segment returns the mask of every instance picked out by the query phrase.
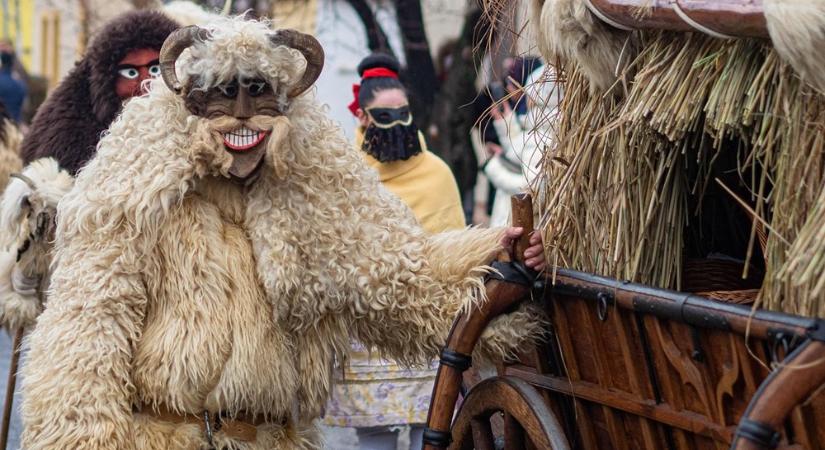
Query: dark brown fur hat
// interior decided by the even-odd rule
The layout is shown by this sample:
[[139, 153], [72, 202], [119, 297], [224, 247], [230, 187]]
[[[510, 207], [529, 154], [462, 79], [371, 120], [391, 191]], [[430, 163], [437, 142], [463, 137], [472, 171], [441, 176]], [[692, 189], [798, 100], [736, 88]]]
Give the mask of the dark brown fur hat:
[[121, 108], [121, 101], [115, 92], [118, 63], [132, 50], [143, 48], [154, 48], [159, 50], [170, 33], [180, 26], [159, 11], [134, 11], [119, 16], [108, 23], [95, 35], [88, 47], [86, 54], [58, 86], [39, 109], [23, 142], [21, 151], [25, 164], [42, 157], [55, 157], [63, 168], [74, 174], [94, 155], [96, 146], [102, 134], [116, 117]]

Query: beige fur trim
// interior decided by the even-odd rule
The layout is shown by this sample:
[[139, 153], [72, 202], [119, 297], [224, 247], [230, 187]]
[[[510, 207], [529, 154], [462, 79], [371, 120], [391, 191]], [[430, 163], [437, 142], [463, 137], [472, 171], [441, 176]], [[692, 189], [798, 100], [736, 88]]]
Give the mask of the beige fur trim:
[[13, 178], [0, 201], [0, 246], [2, 253], [0, 260], [0, 310], [2, 314], [0, 322], [11, 330], [31, 326], [43, 307], [38, 293], [44, 289], [48, 279], [48, 270], [51, 260], [51, 242], [29, 242], [27, 249], [18, 259], [18, 249], [22, 248], [36, 226], [37, 216], [44, 213], [52, 217], [59, 201], [73, 185], [73, 179], [67, 172], [60, 170], [56, 160], [49, 158], [34, 161], [21, 172], [34, 183], [34, 189], [21, 179]]
[[631, 60], [633, 56], [628, 53], [632, 50], [630, 33], [615, 29], [603, 23], [589, 11], [584, 0], [531, 0], [530, 7], [531, 22], [536, 30], [539, 51], [545, 59], [550, 62], [558, 60], [577, 63], [584, 71], [591, 83], [591, 90], [602, 93], [612, 86], [616, 79], [615, 74], [620, 59]]
[[825, 93], [825, 0], [764, 0], [764, 11], [767, 21], [768, 28], [774, 47], [781, 57], [795, 69], [805, 81]]
[[546, 337], [550, 324], [541, 307], [527, 299], [515, 312], [495, 318], [484, 331], [479, 342], [473, 354], [473, 363], [490, 364], [500, 361], [512, 361], [518, 356], [518, 352], [528, 350], [537, 343], [543, 341]]
[[[73, 187], [73, 178], [66, 172], [61, 170], [56, 160], [49, 158], [45, 158], [34, 161], [23, 170], [22, 174], [35, 183], [34, 190], [22, 180], [15, 178], [11, 179], [0, 201], [0, 247], [17, 250], [30, 233], [29, 214], [32, 210], [39, 211], [45, 208], [55, 208], [60, 200]], [[28, 206], [24, 205], [24, 198]]]
[[282, 102], [282, 109], [286, 108], [286, 94], [291, 86], [301, 79], [307, 66], [307, 61], [298, 50], [284, 46], [273, 46], [270, 42], [269, 36], [274, 32], [269, 21], [244, 20], [241, 16], [232, 18], [217, 18], [201, 27], [210, 31], [210, 38], [203, 42], [197, 42], [183, 53], [176, 64], [177, 70], [183, 84], [187, 85], [187, 80], [197, 77], [202, 88], [209, 88], [229, 81], [238, 76], [245, 78], [264, 78], [270, 83]]

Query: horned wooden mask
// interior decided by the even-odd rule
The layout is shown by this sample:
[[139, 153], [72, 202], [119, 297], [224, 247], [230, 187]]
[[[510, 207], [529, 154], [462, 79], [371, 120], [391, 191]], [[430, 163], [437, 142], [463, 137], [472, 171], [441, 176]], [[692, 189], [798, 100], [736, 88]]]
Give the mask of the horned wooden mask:
[[[220, 129], [226, 150], [232, 154], [234, 160], [229, 174], [237, 180], [247, 183], [262, 164], [271, 130], [261, 124], [260, 118], [284, 115], [282, 97], [283, 92], [275, 92], [282, 87], [272, 85], [263, 76], [248, 78], [239, 76], [220, 85], [204, 88], [195, 86], [198, 80], [190, 78], [185, 86], [179, 81], [175, 69], [175, 63], [184, 50], [199, 41], [203, 42], [210, 39], [209, 31], [194, 25], [177, 30], [164, 42], [159, 58], [161, 74], [166, 85], [173, 91], [183, 97], [187, 109], [193, 114], [210, 120], [231, 119], [222, 122], [234, 124], [226, 129]], [[285, 46], [299, 51], [307, 61], [306, 68], [300, 80], [289, 86], [285, 94], [288, 100], [300, 95], [314, 84], [321, 72], [324, 62], [324, 53], [322, 47], [314, 37], [290, 29], [281, 29], [269, 35], [269, 41], [274, 46]]]

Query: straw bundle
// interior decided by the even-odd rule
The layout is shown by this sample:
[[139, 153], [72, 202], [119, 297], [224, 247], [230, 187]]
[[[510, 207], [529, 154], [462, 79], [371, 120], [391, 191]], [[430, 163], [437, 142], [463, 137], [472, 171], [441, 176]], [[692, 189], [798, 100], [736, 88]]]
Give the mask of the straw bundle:
[[691, 33], [637, 32], [640, 44], [635, 59], [623, 68], [625, 76], [615, 86], [625, 92], [621, 98], [590, 93], [589, 82], [575, 62], [568, 62], [566, 95], [562, 103], [556, 147], [544, 155], [544, 177], [539, 181], [541, 217], [550, 261], [563, 266], [667, 288], [680, 288], [686, 240], [684, 230], [699, 221], [698, 210], [688, 206], [699, 201], [711, 183], [720, 158], [736, 158], [739, 184], [747, 194], [738, 200], [754, 215], [748, 259], [763, 252], [754, 252], [757, 226], [764, 226], [769, 232], [764, 256], [765, 278], [759, 298], [767, 307], [797, 314], [825, 316], [825, 108], [825, 98], [800, 81], [767, 43], [746, 40], [724, 41]]

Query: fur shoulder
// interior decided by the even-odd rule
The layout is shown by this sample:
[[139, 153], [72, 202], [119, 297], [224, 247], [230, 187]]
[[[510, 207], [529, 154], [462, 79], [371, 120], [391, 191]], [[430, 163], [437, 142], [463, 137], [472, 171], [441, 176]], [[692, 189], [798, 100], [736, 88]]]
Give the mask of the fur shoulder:
[[24, 169], [21, 174], [23, 178], [12, 178], [0, 201], [0, 243], [5, 248], [17, 249], [32, 232], [28, 218], [31, 211], [40, 211], [47, 208], [54, 210], [59, 202], [73, 185], [73, 178], [65, 171], [60, 169], [58, 162], [51, 158], [43, 158], [35, 161]]
[[779, 55], [788, 62], [802, 77], [806, 81], [821, 91], [825, 93], [825, 55], [822, 50], [825, 46], [825, 1], [773, 0], [764, 0], [764, 8], [769, 33], [774, 46]]

